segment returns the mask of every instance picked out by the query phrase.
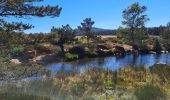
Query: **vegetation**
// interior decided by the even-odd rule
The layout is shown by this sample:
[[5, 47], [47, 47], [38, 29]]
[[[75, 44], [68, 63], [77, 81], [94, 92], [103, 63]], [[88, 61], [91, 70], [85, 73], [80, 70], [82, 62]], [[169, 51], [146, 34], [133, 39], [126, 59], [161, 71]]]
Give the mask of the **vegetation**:
[[97, 35], [93, 32], [92, 31], [92, 27], [95, 22], [91, 20], [93, 19], [90, 18], [86, 18], [86, 20], [85, 18], [81, 24], [82, 25], [78, 27], [79, 29], [83, 31], [85, 36], [86, 36], [88, 45], [89, 46], [90, 39], [94, 39], [96, 36]]
[[135, 3], [133, 4], [129, 7], [123, 11], [123, 15], [124, 21], [122, 21], [122, 24], [128, 26], [126, 27], [130, 29], [130, 32], [128, 33], [129, 39], [134, 47], [136, 44], [137, 46], [136, 42], [137, 44], [137, 40], [142, 40], [144, 39], [143, 36], [146, 35], [145, 28], [145, 22], [147, 22], [149, 20], [147, 16], [147, 15], [142, 14], [146, 11], [146, 7], [144, 6], [140, 6], [139, 3]]
[[74, 60], [79, 58], [80, 57], [76, 54], [66, 53], [65, 56], [66, 59], [69, 60]]
[[[116, 71], [107, 70], [99, 68], [93, 68], [86, 71], [80, 74], [72, 73], [66, 73], [58, 72], [52, 79], [46, 80], [39, 80], [27, 82], [22, 83], [27, 85], [12, 85], [10, 84], [4, 85], [0, 92], [0, 97], [3, 97], [5, 93], [7, 96], [11, 97], [15, 96], [15, 98], [20, 97], [25, 97], [29, 96], [36, 97], [49, 98], [49, 100], [53, 98], [63, 99], [66, 100], [70, 98], [75, 99], [82, 100], [86, 97], [92, 98], [92, 99], [96, 98], [100, 99], [99, 98], [104, 100], [108, 98], [113, 99], [127, 100], [136, 98], [138, 100], [144, 100], [142, 99], [151, 100], [161, 100], [166, 100], [167, 95], [169, 95], [168, 89], [169, 90], [170, 89], [168, 84], [170, 83], [166, 82], [165, 81], [162, 85], [162, 82], [157, 80], [157, 79], [161, 79], [161, 77], [157, 72], [153, 73], [152, 74], [152, 70], [147, 69], [143, 67], [134, 68], [130, 67], [126, 67]], [[163, 70], [170, 67], [169, 66], [169, 65], [155, 65], [150, 68], [153, 68], [161, 73], [162, 71], [160, 70], [163, 66]], [[10, 94], [12, 93], [15, 92], [15, 94], [11, 95]], [[8, 92], [9, 89], [11, 89], [11, 92]], [[169, 75], [169, 72], [165, 74]], [[169, 80], [168, 76], [166, 80]], [[23, 94], [28, 94], [26, 95]]]
[[64, 49], [64, 44], [73, 42], [75, 37], [75, 33], [73, 29], [72, 31], [72, 28], [68, 25], [64, 26], [61, 27], [63, 28], [59, 28], [54, 31], [53, 29], [53, 32], [57, 32], [58, 34], [58, 40], [56, 44], [58, 44], [60, 46], [63, 53], [65, 52]]
[[135, 94], [138, 100], [166, 100], [166, 95], [163, 90], [162, 90], [157, 86], [151, 85], [147, 85], [143, 87], [143, 88], [136, 91], [135, 90]]
[[50, 75], [50, 72], [44, 67], [40, 65], [36, 64], [18, 65], [8, 62], [6, 62], [0, 61], [0, 78], [1, 82], [3, 79], [3, 81], [8, 80], [17, 80], [29, 77], [36, 75], [39, 76], [43, 75], [47, 74], [45, 75]]
[[154, 48], [153, 46], [155, 52], [157, 53], [161, 53], [162, 47], [158, 39], [156, 39], [154, 44]]
[[[30, 29], [34, 27], [33, 25], [27, 24], [20, 22], [8, 22], [4, 20], [10, 17], [18, 18], [39, 17], [43, 17], [47, 16], [52, 17], [58, 17], [62, 9], [58, 6], [36, 6], [32, 4], [36, 2], [38, 3], [44, 0], [16, 0], [1, 0], [0, 5], [0, 15], [2, 19], [0, 19], [0, 99], [5, 100], [52, 100], [56, 99], [67, 100], [96, 100], [94, 99], [103, 100], [133, 100], [134, 98], [138, 100], [165, 100], [170, 94], [170, 66], [161, 64], [154, 65], [150, 68], [140, 67], [131, 67], [131, 66], [112, 71], [113, 70], [104, 69], [94, 66], [90, 69], [77, 72], [70, 72], [58, 71], [55, 76], [51, 76], [51, 72], [43, 65], [45, 61], [48, 63], [53, 60], [58, 61], [64, 60], [65, 61], [72, 61], [83, 58], [104, 57], [113, 55], [120, 58], [125, 56], [127, 54], [131, 53], [136, 55], [138, 52], [142, 54], [151, 53], [155, 53], [159, 54], [163, 51], [170, 51], [170, 23], [164, 26], [149, 28], [145, 27], [145, 24], [149, 19], [145, 13], [147, 9], [138, 3], [134, 3], [123, 11], [123, 19], [122, 24], [126, 27], [119, 27], [116, 31], [117, 37], [111, 34], [109, 37], [96, 34], [93, 26], [95, 22], [90, 18], [86, 18], [77, 29], [72, 29], [68, 24], [59, 28], [52, 27], [51, 32], [47, 33], [35, 33], [25, 34], [24, 30]], [[26, 78], [31, 78], [34, 76], [39, 76], [40, 80], [21, 81]], [[77, 36], [77, 31], [81, 32], [83, 36]], [[2, 83], [6, 82], [6, 84]]]

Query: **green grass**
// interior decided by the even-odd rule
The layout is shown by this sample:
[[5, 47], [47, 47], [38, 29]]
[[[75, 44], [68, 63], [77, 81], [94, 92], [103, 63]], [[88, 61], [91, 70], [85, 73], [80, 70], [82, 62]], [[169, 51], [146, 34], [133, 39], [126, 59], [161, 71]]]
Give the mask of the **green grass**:
[[[58, 98], [62, 100], [75, 100], [73, 99], [80, 100], [85, 100], [97, 98], [103, 100], [107, 99], [106, 98], [106, 94], [105, 96], [106, 91], [111, 91], [108, 97], [109, 99], [110, 100], [116, 99], [121, 100], [135, 100], [133, 99], [129, 99], [135, 97], [139, 100], [166, 100], [166, 94], [169, 95], [167, 91], [164, 89], [170, 89], [168, 81], [167, 82], [166, 80], [164, 84], [161, 83], [163, 82], [156, 80], [165, 75], [169, 76], [168, 75], [169, 72], [165, 70], [170, 67], [167, 65], [154, 65], [153, 68], [155, 68], [150, 70], [148, 69], [143, 67], [137, 68], [128, 67], [115, 71], [107, 70], [100, 68], [92, 68], [80, 74], [57, 73], [56, 76], [51, 79], [47, 80], [39, 80], [27, 82], [19, 84], [15, 84], [4, 86], [4, 88], [0, 88], [0, 96], [4, 98], [10, 97], [19, 98], [28, 98], [32, 100], [37, 99], [37, 100], [41, 100], [42, 97], [43, 99], [42, 100], [50, 100], [53, 98]], [[147, 85], [149, 84], [154, 84], [152, 85]], [[84, 97], [88, 96], [88, 98]], [[169, 80], [168, 78], [166, 79]], [[15, 95], [10, 95], [13, 94]], [[6, 99], [9, 100], [11, 99]]]
[[151, 85], [147, 85], [135, 91], [135, 94], [138, 100], [166, 100], [166, 95], [164, 91], [162, 90], [160, 90], [162, 89], [157, 86]]
[[66, 53], [65, 55], [65, 59], [68, 60], [73, 60], [78, 59], [79, 56], [76, 54]]

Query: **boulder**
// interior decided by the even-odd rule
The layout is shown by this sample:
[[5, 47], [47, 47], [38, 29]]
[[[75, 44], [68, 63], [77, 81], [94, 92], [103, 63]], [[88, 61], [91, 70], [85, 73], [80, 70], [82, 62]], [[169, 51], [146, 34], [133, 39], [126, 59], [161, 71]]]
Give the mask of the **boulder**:
[[124, 48], [120, 46], [116, 46], [114, 47], [115, 49], [115, 55], [118, 56], [125, 56], [126, 54], [126, 52]]
[[9, 61], [15, 64], [20, 64], [22, 63], [18, 60], [20, 59], [12, 59]]

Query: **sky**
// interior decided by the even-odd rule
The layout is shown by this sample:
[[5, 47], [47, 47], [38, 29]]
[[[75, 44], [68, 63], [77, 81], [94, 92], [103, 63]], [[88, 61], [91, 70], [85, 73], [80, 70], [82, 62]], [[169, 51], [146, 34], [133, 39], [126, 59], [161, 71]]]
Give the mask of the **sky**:
[[36, 17], [25, 19], [20, 19], [12, 18], [9, 20], [18, 21], [22, 21], [25, 23], [29, 23], [35, 26], [33, 29], [25, 31], [26, 33], [45, 32], [50, 32], [52, 26], [59, 27], [63, 25], [69, 24], [72, 28], [77, 28], [83, 20], [83, 19], [88, 18], [93, 18], [91, 19], [95, 21], [94, 27], [108, 29], [115, 29], [122, 25], [121, 21], [123, 20], [122, 15], [122, 11], [135, 2], [139, 2], [140, 5], [144, 5], [148, 7], [147, 8], [146, 14], [149, 16], [150, 20], [146, 24], [147, 27], [152, 27], [156, 26], [165, 25], [169, 22], [170, 22], [170, 0], [44, 0], [44, 2], [34, 4], [37, 5], [58, 5], [62, 7], [62, 11], [59, 17], [53, 18], [48, 17], [40, 18]]

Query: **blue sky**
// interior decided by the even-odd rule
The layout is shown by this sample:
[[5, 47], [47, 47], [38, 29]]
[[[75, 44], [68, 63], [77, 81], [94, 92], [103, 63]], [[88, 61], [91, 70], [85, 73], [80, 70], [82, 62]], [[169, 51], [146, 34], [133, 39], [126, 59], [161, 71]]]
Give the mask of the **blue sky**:
[[73, 28], [77, 28], [77, 26], [81, 23], [83, 19], [91, 17], [95, 22], [94, 28], [95, 27], [110, 29], [115, 29], [121, 26], [122, 16], [122, 11], [133, 3], [138, 2], [142, 5], [144, 5], [148, 7], [146, 14], [150, 17], [150, 21], [145, 25], [150, 27], [155, 26], [165, 25], [166, 23], [170, 21], [170, 11], [169, 13], [170, 7], [170, 0], [43, 0], [45, 1], [37, 4], [42, 5], [40, 4], [46, 5], [48, 4], [53, 5], [58, 5], [63, 8], [60, 17], [54, 18], [44, 17], [46, 18], [37, 18], [35, 17], [30, 19], [24, 20], [26, 19], [15, 19], [13, 20], [21, 21], [32, 24], [36, 27], [34, 28], [26, 31], [27, 33], [34, 32], [49, 32], [52, 26], [59, 27], [62, 25], [71, 24], [69, 25]]

